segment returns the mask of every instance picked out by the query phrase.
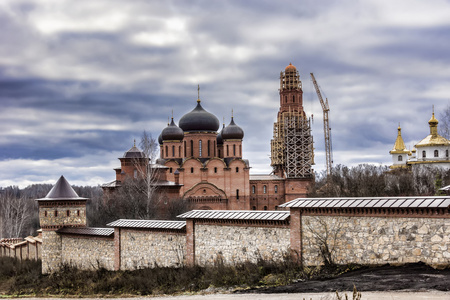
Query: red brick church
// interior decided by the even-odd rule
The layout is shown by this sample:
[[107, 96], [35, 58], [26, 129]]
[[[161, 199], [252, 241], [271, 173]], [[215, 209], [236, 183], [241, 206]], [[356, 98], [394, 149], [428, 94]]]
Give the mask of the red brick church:
[[[228, 125], [220, 130], [220, 123], [217, 117], [203, 108], [201, 100], [197, 99], [196, 107], [181, 118], [177, 126], [174, 120], [163, 129], [158, 139], [160, 149], [160, 157], [152, 167], [157, 169], [159, 191], [171, 197], [177, 197], [189, 202], [197, 209], [232, 210], [274, 210], [281, 204], [296, 198], [305, 197], [314, 180], [311, 164], [313, 164], [312, 145], [309, 122], [303, 110], [302, 88], [299, 73], [291, 63], [280, 75], [280, 109], [274, 127], [274, 137], [271, 143], [272, 149], [272, 166], [274, 170], [273, 174], [250, 175], [250, 162], [243, 158], [242, 142], [244, 138], [244, 130], [236, 124], [233, 117]], [[103, 186], [104, 190], [117, 188], [126, 176], [135, 178], [148, 162], [138, 147], [134, 146], [120, 158], [121, 167], [116, 169], [116, 180]]]

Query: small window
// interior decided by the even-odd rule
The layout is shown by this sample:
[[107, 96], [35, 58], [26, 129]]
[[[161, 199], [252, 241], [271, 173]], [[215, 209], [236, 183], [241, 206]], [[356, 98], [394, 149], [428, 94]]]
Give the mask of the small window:
[[293, 97], [292, 101], [295, 102], [295, 95], [293, 95]]
[[166, 157], [170, 156], [169, 155], [168, 147], [166, 144], [165, 149]]
[[267, 206], [264, 206], [264, 210], [267, 210]]
[[77, 210], [77, 216], [80, 216], [80, 210]]
[[402, 161], [402, 159], [403, 159], [401, 155], [398, 156], [398, 161]]
[[169, 172], [172, 173], [173, 171], [172, 166], [170, 169], [169, 167]]
[[252, 187], [252, 194], [255, 194], [255, 191], [256, 189], [254, 185]]
[[438, 150], [434, 150], [434, 157], [439, 157], [439, 151]]
[[54, 212], [54, 216], [57, 217], [58, 215], [58, 211], [56, 209]]
[[233, 145], [233, 156], [236, 156], [236, 145]]
[[199, 140], [199, 157], [202, 157], [202, 140]]
[[194, 173], [194, 169], [195, 168], [191, 167], [191, 173]]
[[253, 205], [252, 210], [256, 210], [256, 206], [254, 206]]
[[422, 157], [425, 158], [426, 158], [426, 151], [422, 151]]
[[265, 184], [263, 187], [263, 193], [266, 194], [267, 192], [267, 187]]
[[214, 167], [214, 173], [217, 173], [217, 167]]
[[47, 217], [47, 211], [45, 211], [44, 214], [45, 217]]
[[210, 141], [209, 139], [207, 145], [208, 157], [210, 157]]
[[450, 156], [449, 155], [449, 150], [446, 150], [446, 157]]
[[172, 149], [172, 156], [175, 157], [175, 147], [173, 144]]
[[137, 178], [137, 171], [138, 170], [134, 169], [134, 178]]
[[69, 217], [70, 215], [70, 210], [67, 210], [66, 212], [66, 216]]
[[193, 147], [194, 149], [193, 144], [193, 139], [192, 141], [191, 139], [190, 144], [191, 150], [190, 148], [191, 152], [190, 150], [191, 153], [191, 156], [194, 156], [194, 151]]
[[236, 192], [236, 199], [239, 199], [239, 189], [237, 189]]
[[274, 187], [274, 192], [277, 193], [278, 193], [278, 187], [276, 184]]
[[239, 167], [236, 167], [236, 173], [240, 172], [239, 171]]

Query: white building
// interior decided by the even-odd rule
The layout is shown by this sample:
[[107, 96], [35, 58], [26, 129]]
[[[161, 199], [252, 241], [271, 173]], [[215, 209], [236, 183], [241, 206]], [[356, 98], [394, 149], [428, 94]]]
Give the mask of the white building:
[[414, 146], [416, 148], [409, 152], [406, 148], [401, 135], [401, 129], [399, 125], [398, 130], [398, 135], [394, 147], [390, 152], [393, 160], [393, 165], [389, 168], [393, 169], [410, 167], [415, 168], [422, 166], [442, 167], [440, 168], [450, 169], [450, 160], [449, 156], [450, 146], [450, 141], [438, 134], [438, 121], [435, 117], [433, 112], [432, 116], [428, 123], [430, 127], [430, 134]]

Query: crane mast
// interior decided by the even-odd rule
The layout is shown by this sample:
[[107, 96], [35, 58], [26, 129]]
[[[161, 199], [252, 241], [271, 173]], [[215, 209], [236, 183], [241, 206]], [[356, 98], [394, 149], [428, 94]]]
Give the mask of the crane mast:
[[329, 118], [328, 114], [330, 109], [329, 108], [328, 100], [327, 97], [324, 103], [318, 84], [313, 74], [314, 73], [310, 73], [316, 92], [322, 107], [323, 113], [324, 130], [325, 144], [326, 160], [327, 176], [331, 175], [332, 165], [333, 161], [332, 156], [331, 130], [329, 124]]

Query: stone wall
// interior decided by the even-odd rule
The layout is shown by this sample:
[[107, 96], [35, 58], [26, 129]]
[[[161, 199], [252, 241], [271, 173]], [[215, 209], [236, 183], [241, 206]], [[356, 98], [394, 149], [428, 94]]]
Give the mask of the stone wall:
[[54, 231], [42, 231], [42, 238], [43, 242], [42, 245], [42, 273], [45, 274], [51, 273], [55, 271], [60, 267], [62, 263], [61, 256], [62, 255], [61, 248], [61, 236]]
[[323, 262], [319, 247], [320, 240], [326, 240], [334, 261], [340, 264], [354, 263], [363, 264], [406, 263], [421, 261], [431, 265], [450, 265], [450, 218], [437, 218], [367, 217], [319, 216], [302, 216], [302, 228], [303, 262], [307, 265], [317, 265]]
[[224, 263], [229, 264], [238, 263], [246, 261], [256, 262], [259, 258], [270, 260], [281, 260], [288, 251], [290, 244], [290, 232], [288, 227], [250, 226], [208, 225], [199, 224], [195, 224], [195, 251], [196, 263], [200, 265], [212, 264], [219, 259], [223, 259]]
[[77, 267], [82, 269], [89, 270], [97, 269], [102, 267], [108, 270], [114, 270], [114, 240], [109, 238], [105, 238], [89, 236], [82, 236], [62, 235], [62, 263]]
[[160, 266], [161, 267], [176, 267], [180, 266], [184, 263], [186, 251], [186, 236], [184, 232], [177, 233], [171, 232], [143, 230], [135, 230], [122, 228], [120, 231], [120, 270], [130, 270], [139, 268]]

